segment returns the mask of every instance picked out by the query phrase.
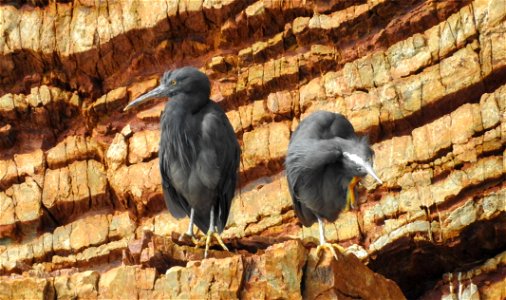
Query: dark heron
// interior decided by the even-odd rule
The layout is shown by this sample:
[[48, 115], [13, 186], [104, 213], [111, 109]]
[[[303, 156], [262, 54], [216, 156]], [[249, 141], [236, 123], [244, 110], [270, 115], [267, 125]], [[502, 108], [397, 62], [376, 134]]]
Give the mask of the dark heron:
[[368, 173], [381, 184], [382, 182], [375, 173], [372, 167], [373, 152], [368, 143], [367, 138], [357, 136], [351, 123], [342, 115], [324, 111], [319, 111], [312, 114], [302, 121], [292, 135], [289, 145], [285, 163], [289, 189], [297, 216], [304, 226], [309, 227], [318, 220], [320, 236], [320, 244], [317, 248], [317, 255], [322, 248], [328, 248], [337, 259], [334, 247], [342, 251], [341, 247], [326, 242], [323, 223], [323, 219], [332, 222], [336, 220], [341, 211], [347, 209], [355, 202], [356, 192], [355, 188], [360, 178], [365, 177]]
[[193, 232], [193, 224], [207, 234], [205, 256], [207, 257], [211, 236], [215, 237], [223, 248], [228, 251], [216, 230], [221, 233], [225, 227], [236, 185], [240, 154], [240, 148], [233, 129], [225, 113], [217, 104], [210, 100], [210, 81], [206, 75], [192, 66], [165, 72], [158, 87], [141, 96], [126, 106], [125, 111], [151, 98], [169, 97], [171, 101], [168, 101], [161, 117], [161, 135], [159, 151], [159, 163], [165, 202], [170, 212], [175, 218], [190, 217], [190, 223], [187, 233], [197, 245]]

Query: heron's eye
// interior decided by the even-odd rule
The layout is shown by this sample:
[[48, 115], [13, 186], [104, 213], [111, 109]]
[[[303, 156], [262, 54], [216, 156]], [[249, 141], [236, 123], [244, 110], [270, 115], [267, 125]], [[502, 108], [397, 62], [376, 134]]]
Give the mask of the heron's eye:
[[177, 81], [175, 80], [171, 80], [170, 84], [172, 85], [176, 85]]

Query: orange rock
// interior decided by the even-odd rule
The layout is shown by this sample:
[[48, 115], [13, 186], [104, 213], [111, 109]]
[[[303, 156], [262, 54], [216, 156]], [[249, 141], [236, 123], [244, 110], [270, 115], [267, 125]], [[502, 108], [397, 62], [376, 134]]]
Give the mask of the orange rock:
[[115, 170], [121, 166], [126, 164], [128, 146], [125, 140], [125, 137], [121, 134], [116, 134], [116, 135], [109, 147], [106, 153], [105, 159], [107, 163], [107, 165], [110, 169]]
[[154, 299], [161, 299], [177, 297], [186, 298], [197, 298], [205, 295], [210, 299], [226, 299], [237, 298], [241, 283], [244, 270], [242, 260], [240, 256], [232, 257], [218, 260], [214, 259], [208, 259], [201, 262], [190, 263], [186, 268], [174, 267], [168, 269], [165, 275], [156, 280], [155, 287], [152, 295]]
[[108, 239], [109, 227], [109, 223], [106, 215], [96, 215], [94, 216], [80, 219], [76, 222], [72, 223], [72, 227], [69, 239], [71, 250], [78, 251], [85, 247], [92, 246], [104, 243]]
[[[138, 297], [138, 290], [147, 284], [146, 279], [146, 273], [151, 273], [151, 288], [153, 287], [154, 275], [153, 269], [148, 269], [144, 270], [131, 266], [126, 266], [124, 267], [114, 268], [101, 275], [99, 280], [98, 287], [100, 294], [100, 298], [119, 299], [130, 299]], [[143, 279], [143, 281], [139, 281], [139, 279]]]
[[97, 159], [103, 159], [103, 155], [102, 150], [98, 144], [94, 139], [81, 136], [70, 136], [47, 151], [46, 156], [48, 167], [52, 169], [60, 168], [67, 164], [71, 163], [76, 160]]
[[18, 154], [14, 155], [14, 161], [16, 165], [17, 169], [18, 176], [21, 177], [29, 176], [33, 178], [37, 183], [40, 187], [43, 183], [43, 175], [45, 168], [45, 159], [44, 154], [42, 150], [38, 150], [32, 153], [22, 154]]
[[20, 278], [4, 279], [0, 280], [0, 298], [3, 299], [53, 299], [55, 296], [55, 291], [53, 286], [51, 280], [41, 278], [19, 277]]
[[245, 278], [244, 287], [240, 295], [241, 298], [262, 298], [271, 299], [275, 298], [296, 299], [301, 299], [301, 285], [303, 272], [303, 268], [306, 262], [306, 251], [299, 241], [290, 241], [282, 244], [277, 244], [267, 248], [264, 254], [245, 259], [245, 265], [244, 274]]
[[275, 114], [281, 115], [285, 115], [293, 113], [294, 108], [294, 100], [291, 92], [285, 91], [280, 92], [272, 93], [268, 95], [267, 102], [267, 107], [269, 111]]
[[[127, 167], [124, 166], [117, 170], [108, 173], [108, 179], [111, 186], [118, 198], [119, 204], [126, 208], [133, 204], [135, 209], [142, 215], [146, 210], [158, 211], [165, 205], [162, 201], [162, 193], [161, 182], [158, 159], [155, 159], [148, 162], [135, 164]], [[128, 201], [133, 201], [130, 205]]]
[[15, 225], [16, 221], [15, 214], [15, 206], [11, 197], [7, 196], [4, 192], [0, 192], [0, 238], [7, 237], [14, 237], [14, 232], [16, 227]]
[[42, 201], [45, 207], [58, 219], [63, 220], [76, 216], [91, 209], [97, 209], [110, 206], [109, 198], [108, 200], [107, 179], [103, 165], [93, 160], [88, 161], [76, 161], [64, 168], [53, 170], [47, 170], [43, 190]]
[[156, 79], [146, 80], [148, 81], [139, 82], [137, 83], [128, 88], [129, 97], [131, 101], [135, 99], [158, 85], [158, 80]]
[[136, 225], [134, 221], [130, 217], [129, 212], [125, 212], [121, 213], [117, 213], [110, 218], [109, 223], [108, 235], [109, 239], [118, 239], [131, 236], [134, 232]]
[[128, 143], [129, 148], [128, 151], [128, 163], [133, 164], [138, 163], [150, 158], [158, 153], [159, 142], [160, 138], [160, 130], [148, 130], [135, 133], [129, 140]]
[[305, 267], [304, 293], [303, 294], [304, 299], [329, 299], [344, 298], [348, 297], [352, 298], [373, 299], [405, 299], [404, 295], [396, 284], [380, 275], [373, 272], [362, 264], [354, 255], [343, 255], [339, 253], [337, 261], [330, 253], [322, 253], [320, 259], [316, 255], [316, 251], [312, 250], [308, 256], [308, 261]]
[[86, 272], [76, 273], [69, 276], [58, 276], [54, 278], [54, 288], [58, 299], [74, 299], [75, 297], [79, 298], [94, 299], [98, 298], [98, 289], [97, 284], [100, 276], [98, 272], [94, 271], [84, 271]]
[[39, 225], [43, 212], [41, 205], [41, 191], [39, 185], [28, 177], [27, 181], [21, 184], [12, 185], [13, 194], [12, 192], [12, 198], [15, 208], [16, 220], [21, 223], [22, 229], [26, 235], [34, 231]]
[[108, 112], [112, 112], [126, 106], [127, 100], [127, 90], [125, 87], [121, 87], [111, 91], [105, 95], [101, 97], [94, 102], [92, 107], [94, 112], [100, 114], [104, 114]]
[[[299, 242], [284, 242], [288, 239], [299, 239], [306, 248], [314, 247], [318, 239], [317, 225], [304, 229], [296, 219], [281, 166], [289, 139], [297, 124], [312, 112], [322, 109], [345, 114], [359, 133], [369, 135], [375, 150], [375, 168], [385, 184], [377, 185], [367, 176], [359, 188], [360, 208], [341, 214], [336, 222], [325, 224], [328, 239], [356, 250], [369, 267], [397, 281], [409, 299], [427, 295], [450, 298], [450, 288], [461, 287], [461, 297], [502, 298], [502, 263], [487, 262], [482, 268], [465, 270], [471, 262], [487, 260], [504, 246], [504, 197], [506, 88], [504, 84], [506, 11], [502, 1], [326, 1], [228, 1], [106, 2], [84, 0], [71, 2], [24, 1], [24, 6], [0, 5], [3, 20], [0, 29], [6, 42], [0, 45], [0, 160], [0, 265], [2, 298], [22, 297], [33, 298], [53, 297], [47, 286], [62, 298], [130, 297], [135, 298], [189, 297], [200, 298], [268, 297], [297, 298], [307, 295], [374, 298], [392, 291], [391, 284], [343, 257], [344, 267], [365, 272], [365, 277], [348, 284], [339, 273], [342, 266], [323, 257], [317, 266], [311, 253], [308, 258]], [[162, 101], [134, 115], [121, 112], [123, 105], [156, 86], [164, 70], [190, 64], [200, 68], [212, 78], [211, 98], [226, 110], [243, 150], [240, 186], [223, 237], [233, 253], [212, 250], [213, 259], [202, 260], [203, 250], [171, 242], [187, 229], [188, 219], [175, 220], [165, 208], [157, 161], [159, 116], [165, 106]], [[445, 279], [444, 273], [464, 272], [469, 279]], [[427, 283], [442, 277], [443, 281], [428, 293]], [[298, 263], [315, 264], [316, 274]], [[22, 289], [27, 285], [35, 294]]]
[[9, 186], [18, 181], [18, 175], [16, 165], [13, 160], [0, 160], [0, 188], [5, 189], [7, 189]]

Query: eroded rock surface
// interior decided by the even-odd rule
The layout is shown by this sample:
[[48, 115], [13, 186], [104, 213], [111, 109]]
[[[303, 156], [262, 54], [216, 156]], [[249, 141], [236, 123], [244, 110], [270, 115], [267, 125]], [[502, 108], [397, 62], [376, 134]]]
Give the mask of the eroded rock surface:
[[[153, 298], [357, 298], [374, 299], [479, 297], [484, 300], [505, 298], [504, 250], [506, 246], [506, 192], [504, 183], [506, 166], [506, 7], [503, 0], [427, 1], [273, 1], [191, 1], [0, 1], [0, 240], [0, 299]], [[159, 119], [164, 107], [161, 101], [128, 113], [121, 111], [125, 104], [155, 86], [164, 70], [188, 64], [194, 65], [208, 74], [212, 82], [211, 98], [224, 108], [242, 146], [240, 184], [223, 237], [232, 253], [212, 249], [210, 259], [203, 260], [203, 250], [175, 241], [188, 225], [188, 219], [176, 220], [165, 210], [158, 166]], [[360, 206], [325, 225], [328, 239], [349, 249], [336, 263], [327, 256], [317, 260], [313, 252], [318, 240], [318, 227], [303, 228], [294, 215], [282, 167], [289, 139], [301, 119], [320, 108], [347, 115], [359, 133], [368, 135], [375, 151], [375, 167], [384, 183], [380, 186], [367, 177], [359, 191]]]

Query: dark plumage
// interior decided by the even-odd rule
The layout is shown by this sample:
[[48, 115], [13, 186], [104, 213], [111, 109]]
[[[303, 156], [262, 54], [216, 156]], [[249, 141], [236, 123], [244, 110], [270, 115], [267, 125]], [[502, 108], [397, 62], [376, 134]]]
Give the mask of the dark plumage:
[[322, 219], [335, 222], [340, 212], [346, 207], [348, 190], [349, 188], [352, 198], [355, 194], [354, 186], [350, 187], [353, 177], [363, 177], [369, 174], [381, 182], [372, 169], [373, 150], [369, 147], [367, 138], [362, 138], [357, 136], [351, 123], [342, 115], [324, 111], [319, 111], [312, 114], [302, 121], [292, 136], [289, 145], [285, 163], [289, 189], [296, 214], [304, 226], [310, 226], [318, 220], [320, 224], [320, 240], [321, 244], [325, 243], [323, 231]]
[[[165, 72], [158, 87], [135, 100], [127, 106], [125, 110], [150, 98], [169, 97], [170, 101], [166, 105], [161, 120], [161, 135], [159, 152], [160, 168], [165, 201], [169, 210], [174, 217], [179, 218], [189, 215], [202, 232], [215, 231], [210, 226], [211, 221], [217, 227], [218, 232], [222, 232], [226, 224], [236, 185], [240, 154], [240, 148], [233, 129], [224, 111], [215, 103], [209, 99], [210, 91], [210, 82], [206, 75], [193, 67], [186, 67], [176, 70]], [[188, 234], [193, 235], [191, 223]]]

